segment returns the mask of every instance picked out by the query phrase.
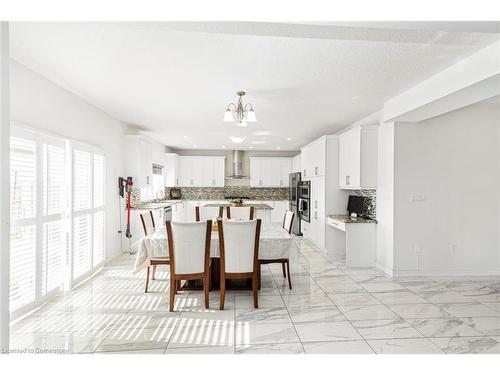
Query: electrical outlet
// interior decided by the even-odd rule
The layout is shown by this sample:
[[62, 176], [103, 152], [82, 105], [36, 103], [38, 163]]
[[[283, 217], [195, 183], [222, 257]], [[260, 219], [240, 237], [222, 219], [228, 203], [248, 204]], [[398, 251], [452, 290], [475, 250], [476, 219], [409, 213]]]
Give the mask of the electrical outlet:
[[410, 201], [413, 202], [422, 202], [426, 200], [426, 196], [424, 195], [411, 195], [410, 197]]

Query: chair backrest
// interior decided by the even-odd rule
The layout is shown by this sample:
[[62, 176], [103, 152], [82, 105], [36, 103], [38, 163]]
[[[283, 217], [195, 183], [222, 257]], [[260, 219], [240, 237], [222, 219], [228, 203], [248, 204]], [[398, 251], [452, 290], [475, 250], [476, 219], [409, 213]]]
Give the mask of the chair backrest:
[[291, 233], [292, 227], [293, 222], [295, 214], [291, 211], [286, 211], [283, 221], [283, 228], [289, 232], [287, 233]]
[[202, 221], [212, 220], [215, 218], [219, 217], [223, 218], [223, 207], [202, 207], [196, 206], [195, 209], [195, 217], [197, 222]]
[[254, 207], [227, 207], [227, 214], [228, 218], [233, 219], [249, 220], [253, 220], [254, 216]]
[[153, 213], [152, 211], [148, 211], [150, 212], [146, 214], [140, 214], [140, 216], [145, 236], [154, 232], [155, 230], [155, 223]]
[[256, 220], [244, 221], [218, 221], [219, 241], [221, 264], [221, 271], [228, 273], [247, 273], [257, 271], [258, 263], [259, 241], [260, 237], [261, 219]]
[[166, 221], [170, 263], [170, 269], [171, 273], [176, 275], [185, 274], [192, 274], [203, 273], [208, 265], [209, 260], [212, 220], [205, 222], [174, 222]]

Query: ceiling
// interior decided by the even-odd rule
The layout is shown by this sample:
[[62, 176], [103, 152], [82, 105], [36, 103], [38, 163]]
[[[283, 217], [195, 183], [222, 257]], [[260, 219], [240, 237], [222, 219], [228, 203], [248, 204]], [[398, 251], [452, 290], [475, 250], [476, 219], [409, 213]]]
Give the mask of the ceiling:
[[[499, 34], [486, 29], [442, 31], [435, 25], [425, 30], [399, 23], [392, 28], [386, 23], [372, 27], [365, 22], [361, 25], [232, 22], [72, 23], [23, 23], [11, 23], [11, 57], [92, 103], [114, 117], [141, 130], [168, 146], [183, 149], [210, 149], [233, 148], [263, 150], [296, 150], [321, 135], [333, 133], [380, 109], [385, 101], [499, 39]], [[243, 129], [222, 121], [224, 111], [228, 103], [236, 101], [237, 90], [245, 90], [247, 94], [244, 100], [253, 104], [258, 121]], [[228, 137], [246, 138], [242, 144], [236, 146]]]

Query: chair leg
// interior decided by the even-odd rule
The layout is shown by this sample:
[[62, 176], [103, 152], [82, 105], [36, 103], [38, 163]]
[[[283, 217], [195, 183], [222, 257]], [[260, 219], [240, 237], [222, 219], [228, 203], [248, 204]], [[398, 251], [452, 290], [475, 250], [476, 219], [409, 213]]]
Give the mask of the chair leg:
[[148, 291], [149, 278], [150, 272], [150, 267], [147, 267], [146, 272], [146, 278], [145, 293], [149, 292]]
[[289, 261], [288, 259], [286, 263], [288, 278], [289, 287], [290, 291], [292, 288], [291, 279], [290, 268]]
[[174, 311], [175, 291], [176, 287], [176, 281], [173, 276], [174, 275], [171, 275], [170, 282], [170, 291], [169, 296], [170, 294], [169, 303], [169, 311], [172, 312]]
[[258, 288], [260, 291], [261, 287], [261, 278], [262, 268], [262, 264], [259, 263], [259, 267], [258, 280]]
[[220, 281], [220, 310], [224, 310], [225, 296], [225, 279], [222, 275]]
[[156, 265], [153, 265], [152, 268], [152, 280], [155, 280], [156, 270]]
[[286, 274], [285, 265], [286, 264], [282, 263], [281, 262], [282, 266], [283, 277], [286, 278]]
[[205, 308], [208, 309], [209, 307], [209, 276], [207, 275], [205, 275], [203, 279], [204, 296], [205, 300]]
[[258, 276], [256, 275], [255, 274], [252, 278], [252, 287], [253, 295], [254, 307], [257, 308], [258, 308]]

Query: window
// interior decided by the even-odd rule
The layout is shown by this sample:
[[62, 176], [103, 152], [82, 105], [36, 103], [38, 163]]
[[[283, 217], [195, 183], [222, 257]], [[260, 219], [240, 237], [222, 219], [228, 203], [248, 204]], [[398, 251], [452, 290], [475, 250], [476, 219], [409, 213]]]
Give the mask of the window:
[[[10, 306], [12, 315], [18, 316], [35, 307], [62, 289], [66, 281], [66, 285], [91, 273], [103, 264], [105, 251], [105, 157], [92, 146], [72, 147], [73, 153], [69, 153], [70, 147], [69, 141], [19, 127], [13, 126], [10, 142], [11, 247]], [[73, 176], [71, 180], [73, 189], [69, 188], [69, 176]], [[73, 204], [69, 211], [67, 202]], [[73, 162], [68, 164], [70, 154]]]

